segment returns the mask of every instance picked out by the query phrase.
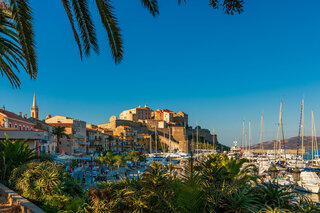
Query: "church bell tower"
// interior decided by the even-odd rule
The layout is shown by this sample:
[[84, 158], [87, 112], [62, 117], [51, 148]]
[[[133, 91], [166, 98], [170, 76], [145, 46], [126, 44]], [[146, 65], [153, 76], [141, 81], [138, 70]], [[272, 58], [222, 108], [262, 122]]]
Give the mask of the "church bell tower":
[[35, 93], [33, 99], [33, 104], [31, 108], [31, 117], [37, 119], [39, 119], [39, 110], [36, 103], [36, 98]]

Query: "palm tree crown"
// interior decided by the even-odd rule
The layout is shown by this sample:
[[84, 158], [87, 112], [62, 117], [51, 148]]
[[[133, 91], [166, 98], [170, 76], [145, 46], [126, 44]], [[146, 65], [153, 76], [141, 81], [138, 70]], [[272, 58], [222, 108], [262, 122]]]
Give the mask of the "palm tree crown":
[[[20, 87], [20, 82], [13, 69], [18, 71], [22, 68], [26, 70], [31, 79], [37, 78], [37, 65], [34, 36], [33, 19], [33, 12], [30, 6], [30, 0], [0, 0], [0, 73], [7, 76], [13, 87]], [[61, 0], [63, 6], [66, 13], [72, 29], [74, 37], [79, 49], [81, 60], [83, 57], [83, 52], [87, 57], [92, 50], [99, 54], [99, 50], [96, 33], [96, 26], [92, 19], [92, 11], [89, 10], [91, 4], [96, 7], [103, 26], [106, 31], [112, 56], [116, 64], [121, 62], [123, 55], [123, 43], [118, 20], [114, 13], [114, 9], [112, 0]], [[209, 0], [209, 4], [212, 8], [217, 9], [222, 8], [228, 14], [241, 13], [243, 9], [244, 0]], [[152, 16], [157, 16], [159, 13], [158, 0], [140, 0], [143, 6], [150, 12]], [[186, 2], [186, 0], [178, 0], [178, 3]]]
[[66, 131], [65, 127], [61, 126], [58, 126], [54, 128], [53, 134], [57, 136], [57, 147], [56, 152], [58, 153], [60, 152], [61, 138], [64, 136], [69, 137], [67, 133], [66, 135]]

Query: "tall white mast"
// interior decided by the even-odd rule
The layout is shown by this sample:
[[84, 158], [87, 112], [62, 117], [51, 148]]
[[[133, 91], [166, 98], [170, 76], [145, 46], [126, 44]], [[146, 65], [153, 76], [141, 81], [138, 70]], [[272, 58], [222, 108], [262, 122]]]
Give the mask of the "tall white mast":
[[301, 119], [302, 117], [301, 126], [301, 135], [302, 151], [302, 159], [303, 161], [304, 153], [304, 99], [302, 99], [302, 113], [301, 117], [302, 115]]
[[312, 164], [313, 166], [314, 154], [314, 112], [312, 109]]
[[281, 145], [282, 131], [281, 132], [282, 128], [282, 102], [283, 104], [282, 99], [280, 105], [279, 118], [279, 122], [278, 137], [278, 150], [275, 151], [278, 151], [279, 155], [280, 158], [281, 150]]
[[261, 119], [261, 123], [260, 138], [260, 149], [262, 153], [264, 153], [263, 146], [262, 142], [263, 144], [263, 114], [262, 112]]
[[251, 121], [249, 121], [249, 153], [251, 153]]
[[[313, 131], [312, 134], [313, 132], [313, 141], [312, 139], [313, 147], [314, 147], [312, 151], [312, 155], [314, 161], [314, 158], [318, 164], [319, 157], [318, 146], [317, 139], [316, 128], [314, 118], [314, 111], [312, 110]], [[315, 157], [315, 159], [313, 155], [317, 156]]]
[[248, 150], [248, 144], [247, 135], [247, 131], [245, 134], [245, 152], [249, 151]]
[[245, 121], [243, 120], [242, 130], [241, 139], [240, 152], [240, 156], [242, 156], [242, 155], [241, 152], [242, 154], [243, 143], [244, 137], [245, 125], [244, 127]]

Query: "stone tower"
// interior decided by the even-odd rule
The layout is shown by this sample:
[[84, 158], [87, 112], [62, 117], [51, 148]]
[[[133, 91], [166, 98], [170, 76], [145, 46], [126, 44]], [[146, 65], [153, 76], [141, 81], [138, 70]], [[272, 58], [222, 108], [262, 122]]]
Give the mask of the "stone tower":
[[39, 119], [39, 110], [36, 103], [36, 98], [35, 93], [33, 99], [33, 104], [31, 108], [31, 117], [37, 119]]

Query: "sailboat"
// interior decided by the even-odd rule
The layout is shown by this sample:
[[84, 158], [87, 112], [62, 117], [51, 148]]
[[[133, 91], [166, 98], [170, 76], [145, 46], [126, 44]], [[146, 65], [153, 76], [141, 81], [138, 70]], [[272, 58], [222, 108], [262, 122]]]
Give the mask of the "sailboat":
[[[300, 180], [297, 182], [298, 186], [294, 187], [298, 190], [313, 193], [319, 193], [320, 191], [320, 179], [316, 172], [311, 171], [303, 170], [300, 175]], [[318, 145], [317, 143], [316, 132], [315, 124], [314, 119], [314, 112], [313, 109], [311, 114], [312, 130], [312, 155], [311, 166], [315, 166], [319, 165]], [[301, 127], [303, 126], [302, 124]]]
[[269, 156], [264, 153], [263, 142], [263, 113], [261, 116], [260, 139], [260, 152], [259, 157], [257, 161], [257, 165], [259, 169], [259, 174], [261, 174], [268, 170], [271, 166], [271, 162], [270, 158], [267, 157]]
[[[306, 165], [303, 159], [304, 148], [303, 139], [303, 132], [304, 114], [304, 99], [302, 99], [301, 109], [299, 127], [298, 136], [297, 147], [297, 151], [296, 155], [291, 155], [291, 159], [290, 157], [287, 161], [287, 167], [292, 169], [296, 168], [303, 169], [307, 166]], [[302, 152], [302, 156], [299, 155], [300, 142], [301, 140]]]
[[317, 138], [316, 130], [314, 118], [314, 110], [312, 110], [312, 114], [311, 118], [312, 124], [312, 147], [311, 160], [310, 165], [311, 163], [311, 167], [319, 167], [320, 164], [319, 157], [318, 145]]
[[279, 115], [279, 119], [277, 135], [277, 139], [274, 143], [274, 151], [275, 157], [274, 161], [275, 163], [279, 162], [280, 164], [285, 165], [287, 160], [287, 156], [285, 148], [284, 136], [284, 132], [282, 122], [282, 110], [283, 102], [281, 99]]

